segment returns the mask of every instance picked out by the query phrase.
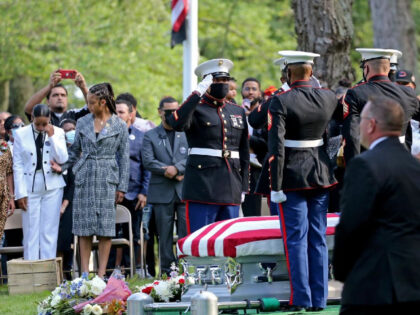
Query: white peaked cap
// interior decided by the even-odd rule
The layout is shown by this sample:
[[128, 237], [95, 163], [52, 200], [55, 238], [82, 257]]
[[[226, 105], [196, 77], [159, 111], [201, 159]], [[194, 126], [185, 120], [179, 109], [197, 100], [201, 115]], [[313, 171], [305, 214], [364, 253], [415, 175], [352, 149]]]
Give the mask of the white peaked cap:
[[225, 59], [212, 59], [198, 65], [195, 70], [195, 74], [199, 77], [203, 77], [208, 74], [212, 74], [216, 77], [230, 77], [229, 73], [233, 66], [233, 62], [231, 60]]
[[285, 64], [286, 58], [284, 57], [280, 58], [279, 58], [275, 60], [274, 59], [274, 64], [277, 65], [279, 65], [281, 70], [285, 70], [284, 69], [286, 66], [286, 62]]
[[356, 48], [356, 52], [357, 51], [361, 54], [362, 60], [363, 61], [367, 61], [373, 59], [391, 59], [391, 57], [395, 54], [399, 53], [402, 55], [401, 51], [391, 49], [373, 48]]
[[313, 64], [313, 59], [316, 57], [320, 57], [320, 55], [315, 53], [299, 51], [284, 50], [284, 51], [277, 52], [285, 58], [285, 65], [289, 64], [302, 63], [306, 63]]
[[390, 59], [390, 63], [393, 64], [398, 64], [398, 58], [399, 58], [403, 55], [401, 51], [392, 49], [388, 49], [393, 52], [393, 53]]

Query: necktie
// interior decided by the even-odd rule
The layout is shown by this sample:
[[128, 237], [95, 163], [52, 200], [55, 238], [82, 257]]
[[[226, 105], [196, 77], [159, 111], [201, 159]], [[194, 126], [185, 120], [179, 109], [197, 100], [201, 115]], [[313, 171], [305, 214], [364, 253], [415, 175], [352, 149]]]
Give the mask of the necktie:
[[40, 132], [37, 137], [35, 141], [37, 154], [37, 159], [36, 170], [41, 170], [42, 168], [42, 157], [43, 139], [43, 134]]

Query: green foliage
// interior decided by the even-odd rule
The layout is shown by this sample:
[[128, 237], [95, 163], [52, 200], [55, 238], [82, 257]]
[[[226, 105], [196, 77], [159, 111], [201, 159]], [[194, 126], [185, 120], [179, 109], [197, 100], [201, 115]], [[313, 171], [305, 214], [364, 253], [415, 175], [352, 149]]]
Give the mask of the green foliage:
[[[31, 77], [37, 89], [47, 84], [50, 72], [58, 68], [76, 69], [83, 73], [89, 85], [106, 81], [112, 84], [116, 94], [130, 90], [140, 101], [140, 113], [146, 117], [158, 121], [156, 108], [160, 98], [165, 95], [171, 95], [181, 101], [182, 97], [182, 44], [170, 50], [170, 0], [104, 0], [100, 1], [86, 0], [51, 1], [2, 0], [0, 4], [0, 82], [22, 75]], [[253, 76], [261, 80], [263, 89], [271, 85], [279, 86], [279, 69], [273, 65], [273, 60], [278, 58], [277, 51], [283, 49], [296, 49], [297, 43], [294, 27], [294, 17], [289, 0], [199, 0], [199, 34], [200, 62], [213, 58], [224, 57], [234, 60], [233, 74], [238, 80], [239, 85], [246, 77]], [[355, 0], [353, 5], [354, 37], [353, 47], [372, 47], [373, 33], [368, 0]], [[418, 1], [413, 1], [414, 20], [420, 20], [420, 5]], [[359, 54], [352, 50], [351, 54], [353, 66], [358, 69]], [[82, 98], [70, 97], [71, 104], [78, 107], [84, 104]], [[77, 90], [71, 81], [65, 81], [72, 94]], [[420, 25], [417, 24], [417, 41], [420, 45]], [[362, 77], [357, 69], [358, 79]]]

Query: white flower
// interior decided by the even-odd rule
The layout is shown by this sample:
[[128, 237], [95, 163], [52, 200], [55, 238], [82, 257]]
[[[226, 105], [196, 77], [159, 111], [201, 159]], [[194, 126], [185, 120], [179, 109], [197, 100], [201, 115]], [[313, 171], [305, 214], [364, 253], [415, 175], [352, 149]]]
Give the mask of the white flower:
[[93, 309], [91, 304], [88, 304], [84, 306], [83, 309], [83, 313], [84, 315], [88, 315], [92, 313], [92, 309]]
[[80, 296], [82, 297], [88, 295], [89, 291], [88, 287], [84, 284], [79, 288]]
[[195, 283], [195, 279], [192, 277], [187, 277], [187, 279], [186, 284], [190, 285], [194, 285]]
[[105, 288], [106, 287], [106, 283], [100, 277], [96, 276], [90, 281], [91, 288], [90, 292], [97, 296], [98, 295], [100, 295]]
[[97, 304], [93, 306], [92, 309], [92, 313], [95, 315], [99, 315], [103, 314], [103, 311], [100, 305]]
[[53, 290], [51, 294], [54, 296], [59, 295], [61, 293], [61, 289], [59, 286], [57, 287]]
[[58, 295], [55, 295], [51, 301], [51, 306], [53, 307], [57, 306], [57, 305], [61, 300], [61, 299], [60, 295], [56, 294]]
[[169, 302], [169, 299], [173, 297], [173, 295], [171, 291], [169, 283], [166, 281], [161, 281], [156, 285], [154, 285], [154, 288], [156, 292], [164, 302]]

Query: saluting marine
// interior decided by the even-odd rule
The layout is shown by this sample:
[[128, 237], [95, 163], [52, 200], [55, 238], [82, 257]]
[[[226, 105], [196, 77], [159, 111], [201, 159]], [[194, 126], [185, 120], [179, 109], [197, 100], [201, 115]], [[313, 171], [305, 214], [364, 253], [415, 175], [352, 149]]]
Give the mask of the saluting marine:
[[279, 203], [280, 220], [291, 287], [290, 310], [300, 310], [304, 308], [317, 311], [326, 307], [328, 288], [328, 255], [326, 242], [327, 212], [329, 192], [328, 188], [336, 184], [331, 164], [326, 151], [326, 128], [337, 108], [337, 101], [333, 92], [327, 89], [315, 88], [311, 82], [313, 60], [318, 54], [296, 51], [280, 51], [286, 59], [289, 85], [290, 89], [273, 97], [268, 112], [268, 135], [270, 179], [271, 185], [271, 202]]
[[183, 189], [183, 198], [187, 203], [187, 228], [190, 233], [208, 224], [221, 220], [237, 217], [239, 213], [239, 207], [249, 186], [249, 154], [248, 129], [244, 110], [239, 106], [224, 100], [230, 88], [228, 82], [230, 76], [229, 72], [234, 63], [226, 59], [213, 59], [199, 65], [195, 70], [197, 76], [203, 78], [196, 89], [173, 115], [168, 118], [167, 123], [178, 131], [185, 131], [189, 147], [189, 154], [186, 167]]
[[390, 58], [399, 51], [391, 49], [380, 49], [358, 48], [357, 51], [361, 53], [362, 57], [361, 67], [363, 71], [364, 82], [359, 84], [348, 90], [343, 100], [344, 121], [343, 126], [343, 136], [345, 140], [344, 153], [345, 162], [347, 163], [356, 155], [360, 153], [359, 126], [360, 114], [371, 96], [385, 96], [390, 98], [399, 103], [403, 108], [405, 113], [405, 117], [400, 139], [401, 142], [406, 144], [409, 149], [411, 146], [411, 130], [408, 126], [411, 118], [418, 121], [420, 117], [418, 101], [414, 91], [408, 87], [399, 85], [391, 81], [388, 76], [390, 69]]

